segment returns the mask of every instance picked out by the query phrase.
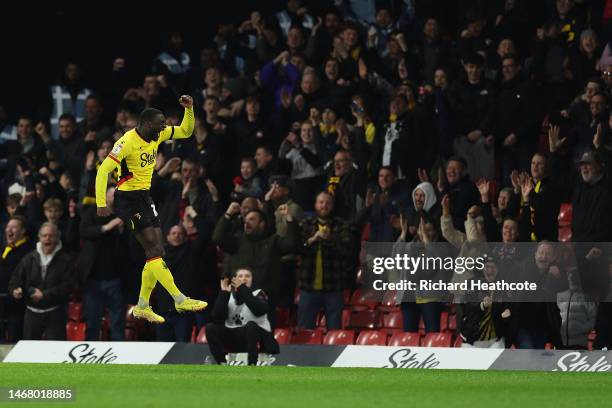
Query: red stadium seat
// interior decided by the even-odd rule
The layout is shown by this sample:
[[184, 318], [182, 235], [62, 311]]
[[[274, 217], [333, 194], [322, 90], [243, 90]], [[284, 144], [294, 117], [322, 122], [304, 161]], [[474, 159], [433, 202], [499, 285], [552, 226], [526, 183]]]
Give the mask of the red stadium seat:
[[276, 328], [274, 332], [274, 337], [279, 344], [290, 344], [291, 336], [291, 331], [290, 329], [282, 328]]
[[414, 347], [418, 347], [420, 343], [420, 334], [418, 333], [406, 332], [403, 332], [392, 335], [388, 342], [388, 346], [404, 347], [405, 346]]
[[290, 344], [302, 344], [319, 345], [321, 344], [323, 335], [322, 335], [321, 331], [315, 330], [300, 330], [292, 335], [290, 340]]
[[440, 321], [440, 331], [444, 332], [448, 330], [449, 318], [449, 314], [447, 311], [443, 311], [441, 314]]
[[355, 335], [354, 330], [330, 330], [326, 335], [323, 340], [323, 345], [352, 345], [354, 341]]
[[[380, 302], [380, 292], [371, 290], [364, 291], [360, 289], [356, 289], [351, 297], [350, 304], [352, 306], [364, 306], [370, 309], [374, 309]], [[352, 309], [356, 310], [355, 308]]]
[[387, 314], [383, 315], [383, 327], [386, 328], [403, 329], [403, 316], [401, 311], [397, 311], [395, 312], [391, 312]]
[[387, 336], [385, 332], [375, 331], [362, 331], [359, 335], [355, 343], [357, 345], [372, 345], [385, 346], [387, 341]]
[[462, 347], [463, 341], [461, 337], [462, 336], [457, 336], [453, 344], [453, 347], [458, 348]]
[[562, 203], [560, 207], [560, 210], [558, 216], [558, 223], [559, 227], [566, 227], [571, 225], [572, 219], [573, 210], [572, 205], [571, 203]]
[[71, 321], [69, 321], [66, 326], [67, 340], [72, 341], [84, 341], [86, 336], [86, 323], [78, 323]]
[[457, 330], [456, 314], [453, 314], [448, 316], [448, 330], [453, 332]]
[[384, 312], [392, 312], [400, 310], [399, 305], [396, 304], [396, 299], [397, 291], [386, 291], [383, 296], [382, 303], [377, 306], [377, 310]]
[[422, 345], [425, 347], [450, 347], [452, 342], [452, 336], [449, 332], [444, 333], [440, 332], [441, 333], [437, 333], [431, 332], [433, 333], [428, 333], [425, 337]]
[[384, 333], [389, 337], [390, 337], [396, 334], [400, 334], [404, 332], [403, 329], [399, 328], [383, 328], [385, 327], [381, 328], [380, 327], [379, 331]]
[[558, 232], [558, 240], [561, 242], [570, 242], [572, 237], [572, 233], [571, 226], [565, 226], [563, 227], [559, 227]]
[[202, 327], [199, 332], [196, 338], [196, 343], [208, 344], [207, 343], [206, 335], [205, 331], [205, 327]]
[[134, 341], [138, 340], [137, 332], [135, 328], [133, 327], [126, 327], [124, 331], [125, 341]]
[[83, 307], [82, 303], [70, 302], [69, 301], [68, 310], [68, 320], [70, 320], [77, 323], [82, 321], [83, 319]]
[[364, 311], [353, 311], [351, 314], [349, 328], [356, 329], [377, 329], [380, 327], [381, 319], [381, 312], [374, 310], [368, 310]]

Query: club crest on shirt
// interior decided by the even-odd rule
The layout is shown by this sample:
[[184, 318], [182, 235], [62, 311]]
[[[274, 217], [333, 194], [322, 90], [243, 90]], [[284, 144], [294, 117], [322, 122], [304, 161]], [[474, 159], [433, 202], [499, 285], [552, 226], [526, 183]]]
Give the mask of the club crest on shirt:
[[123, 147], [123, 143], [119, 143], [114, 146], [111, 152], [113, 155], [117, 156], [121, 151]]

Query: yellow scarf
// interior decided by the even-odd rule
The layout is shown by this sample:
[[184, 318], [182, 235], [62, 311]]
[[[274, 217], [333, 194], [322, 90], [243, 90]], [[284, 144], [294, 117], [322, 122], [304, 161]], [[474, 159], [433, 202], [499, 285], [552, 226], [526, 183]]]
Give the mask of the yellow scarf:
[[28, 238], [29, 237], [25, 237], [20, 240], [12, 244], [7, 245], [4, 250], [2, 255], [2, 259], [5, 259], [12, 250], [20, 246], [26, 242]]

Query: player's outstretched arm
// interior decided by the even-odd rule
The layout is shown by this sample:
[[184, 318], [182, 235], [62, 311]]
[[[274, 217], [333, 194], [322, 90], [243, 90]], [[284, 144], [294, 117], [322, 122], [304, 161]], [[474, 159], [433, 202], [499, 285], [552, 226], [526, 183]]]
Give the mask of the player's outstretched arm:
[[112, 158], [109, 155], [101, 164], [97, 172], [96, 177], [95, 188], [96, 196], [97, 214], [100, 216], [106, 216], [110, 214], [110, 212], [106, 206], [106, 193], [108, 182], [109, 173], [115, 170], [117, 166], [117, 162]]
[[175, 126], [173, 128], [174, 131], [171, 137], [177, 139], [189, 138], [193, 133], [195, 125], [195, 121], [193, 107], [193, 98], [187, 95], [183, 95], [179, 98], [179, 102], [185, 109], [183, 119], [179, 127]]

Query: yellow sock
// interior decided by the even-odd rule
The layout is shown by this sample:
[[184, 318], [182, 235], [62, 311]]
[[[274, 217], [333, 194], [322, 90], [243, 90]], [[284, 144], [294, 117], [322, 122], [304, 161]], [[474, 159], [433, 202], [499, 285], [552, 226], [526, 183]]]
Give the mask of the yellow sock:
[[145, 307], [149, 305], [150, 296], [157, 282], [154, 274], [148, 263], [145, 263], [142, 271], [141, 286], [140, 290], [138, 303], [140, 307]]
[[177, 287], [174, 282], [173, 277], [169, 269], [161, 257], [158, 257], [149, 259], [146, 263], [145, 269], [149, 269], [157, 280], [164, 287], [177, 303], [181, 303], [185, 297]]

